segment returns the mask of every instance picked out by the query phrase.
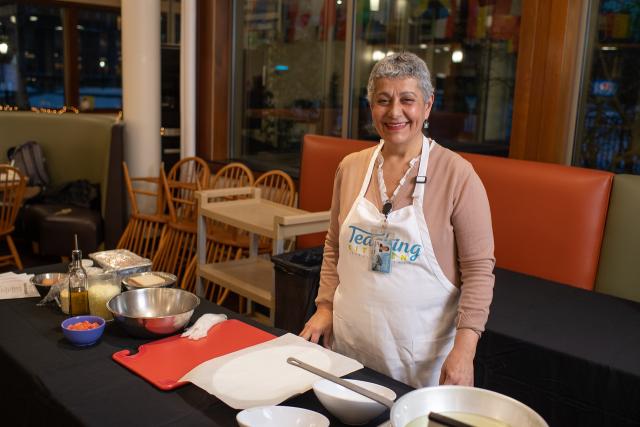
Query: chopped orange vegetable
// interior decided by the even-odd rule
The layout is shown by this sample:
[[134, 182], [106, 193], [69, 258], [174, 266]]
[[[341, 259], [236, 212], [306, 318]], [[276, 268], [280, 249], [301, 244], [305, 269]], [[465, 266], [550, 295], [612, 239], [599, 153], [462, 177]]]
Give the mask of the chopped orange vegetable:
[[100, 326], [97, 322], [93, 322], [83, 321], [82, 322], [78, 322], [74, 324], [69, 325], [67, 328], [71, 330], [88, 330], [92, 329], [97, 328]]

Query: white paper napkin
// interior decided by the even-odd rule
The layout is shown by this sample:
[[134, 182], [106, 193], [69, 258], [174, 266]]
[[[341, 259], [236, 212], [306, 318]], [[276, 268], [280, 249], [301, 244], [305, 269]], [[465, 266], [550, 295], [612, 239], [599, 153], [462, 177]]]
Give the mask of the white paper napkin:
[[25, 274], [26, 273], [18, 274], [9, 272], [7, 273], [0, 274], [0, 299], [10, 299], [34, 297], [40, 296], [37, 290], [30, 280], [33, 275]]
[[360, 362], [339, 354], [292, 334], [287, 334], [272, 340], [223, 356], [212, 359], [197, 366], [179, 380], [189, 381], [215, 396], [234, 409], [245, 409], [257, 406], [276, 405], [293, 396], [310, 390], [313, 383], [321, 379], [316, 375], [287, 363], [287, 357], [293, 357], [340, 377], [364, 367]]

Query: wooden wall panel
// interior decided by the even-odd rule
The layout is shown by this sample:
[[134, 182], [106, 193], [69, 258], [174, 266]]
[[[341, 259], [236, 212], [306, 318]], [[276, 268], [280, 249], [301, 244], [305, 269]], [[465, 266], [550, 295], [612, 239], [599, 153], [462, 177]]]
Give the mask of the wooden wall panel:
[[586, 4], [579, 0], [524, 0], [522, 14], [518, 64], [516, 75], [512, 136], [510, 144], [510, 157], [531, 160], [559, 163], [568, 163], [570, 159], [568, 154], [575, 121], [573, 114], [577, 96], [575, 81], [580, 75], [579, 50], [582, 45], [583, 29], [583, 21], [586, 11]]
[[231, 49], [231, 9], [230, 0], [200, 0], [197, 4], [197, 79], [196, 154], [204, 159], [212, 161], [226, 159], [228, 155], [229, 113], [229, 94], [230, 82], [229, 69]]

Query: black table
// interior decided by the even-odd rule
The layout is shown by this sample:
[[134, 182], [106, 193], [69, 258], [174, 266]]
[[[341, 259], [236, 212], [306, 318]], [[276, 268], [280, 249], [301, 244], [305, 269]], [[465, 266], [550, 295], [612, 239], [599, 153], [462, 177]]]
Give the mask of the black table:
[[498, 269], [496, 273], [496, 283], [489, 321], [478, 348], [476, 359], [476, 386], [490, 389], [510, 396], [532, 407], [552, 426], [640, 426], [640, 304], [634, 302], [575, 288], [520, 274]]
[[[109, 322], [103, 336], [97, 345], [82, 349], [71, 346], [63, 337], [60, 324], [66, 316], [53, 306], [37, 307], [37, 298], [0, 301], [0, 370], [2, 381], [2, 395], [0, 399], [0, 415], [5, 421], [18, 420], [17, 425], [162, 426], [174, 425], [181, 426], [200, 425], [237, 427], [235, 417], [238, 412], [196, 386], [190, 384], [165, 393], [110, 359], [113, 353], [125, 348], [135, 351], [139, 346], [149, 341], [130, 337], [113, 322]], [[393, 389], [400, 397], [412, 388], [366, 368], [351, 374], [346, 377], [379, 383]], [[342, 424], [324, 409], [313, 393], [310, 391], [286, 401], [284, 405], [308, 408], [326, 415], [334, 427]], [[223, 308], [203, 300], [193, 316], [193, 321], [206, 312], [225, 313], [231, 318], [237, 318], [280, 336], [284, 331], [265, 327]], [[371, 422], [368, 426], [377, 426], [389, 418], [389, 410]], [[51, 266], [35, 270], [53, 271]]]
[[[640, 304], [498, 269], [494, 297], [487, 329], [480, 341], [476, 359], [476, 385], [514, 397], [536, 410], [552, 426], [640, 426]], [[65, 316], [52, 307], [35, 307], [36, 299], [0, 301], [0, 369], [3, 387], [0, 409], [4, 417], [16, 417], [25, 425], [76, 425], [194, 425], [235, 426], [235, 411], [196, 386], [188, 385], [170, 392], [161, 391], [111, 360], [111, 354], [124, 348], [134, 349], [148, 341], [129, 337], [115, 324], [109, 324], [100, 343], [92, 348], [78, 349], [69, 345], [62, 336], [59, 325]], [[392, 389], [400, 396], [411, 389], [367, 368], [348, 376], [384, 384]], [[289, 400], [284, 404], [312, 409], [329, 416], [332, 426], [340, 426], [339, 422], [328, 414], [311, 391]], [[206, 312], [225, 312], [232, 318], [239, 318], [278, 335], [284, 332], [259, 325], [203, 300], [193, 319]], [[378, 425], [388, 416], [387, 412], [369, 425]]]

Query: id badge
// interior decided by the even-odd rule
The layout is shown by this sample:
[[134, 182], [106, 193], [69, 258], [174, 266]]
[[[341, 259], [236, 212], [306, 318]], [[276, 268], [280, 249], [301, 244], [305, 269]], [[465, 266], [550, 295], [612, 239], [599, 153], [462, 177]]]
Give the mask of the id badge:
[[392, 239], [390, 235], [385, 233], [384, 235], [374, 237], [372, 240], [371, 261], [370, 267], [372, 271], [383, 273], [391, 273], [392, 245], [391, 246]]

